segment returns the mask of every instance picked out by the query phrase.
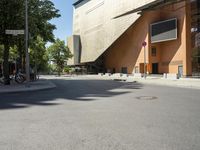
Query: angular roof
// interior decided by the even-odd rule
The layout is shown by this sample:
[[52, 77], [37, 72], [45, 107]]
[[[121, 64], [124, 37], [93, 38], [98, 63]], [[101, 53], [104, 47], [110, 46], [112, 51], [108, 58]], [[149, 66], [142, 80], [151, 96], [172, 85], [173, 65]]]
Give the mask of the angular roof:
[[137, 12], [151, 9], [159, 7], [163, 7], [161, 6], [166, 5], [179, 2], [181, 1], [185, 1], [183, 0], [157, 0], [142, 6], [126, 12], [117, 16], [113, 17], [116, 19], [116, 18], [131, 14]]
[[83, 1], [85, 0], [74, 0], [73, 6], [74, 4], [74, 6], [77, 5]]

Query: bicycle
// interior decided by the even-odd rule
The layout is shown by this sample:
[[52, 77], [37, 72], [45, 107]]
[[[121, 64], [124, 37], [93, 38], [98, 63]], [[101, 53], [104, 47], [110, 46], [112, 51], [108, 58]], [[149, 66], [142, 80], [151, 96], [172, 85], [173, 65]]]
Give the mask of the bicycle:
[[[26, 79], [24, 74], [20, 72], [19, 72], [15, 74], [10, 76], [9, 79], [10, 81], [14, 81], [19, 84], [22, 84]], [[0, 83], [3, 84], [4, 84], [4, 82], [5, 78], [3, 77], [0, 78]]]

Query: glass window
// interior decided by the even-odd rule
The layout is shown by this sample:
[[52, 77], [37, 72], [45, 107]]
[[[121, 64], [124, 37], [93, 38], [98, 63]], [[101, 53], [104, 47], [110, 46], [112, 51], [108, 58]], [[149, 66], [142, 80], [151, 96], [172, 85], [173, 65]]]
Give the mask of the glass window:
[[200, 1], [198, 0], [194, 0], [192, 1], [191, 2], [191, 35], [192, 41], [191, 39], [192, 43], [191, 43], [192, 45], [192, 74], [195, 76], [200, 76]]
[[152, 47], [151, 51], [151, 55], [153, 56], [157, 56], [156, 55], [157, 52], [156, 47]]
[[127, 67], [122, 67], [121, 72], [122, 73], [127, 74], [128, 72], [128, 71]]

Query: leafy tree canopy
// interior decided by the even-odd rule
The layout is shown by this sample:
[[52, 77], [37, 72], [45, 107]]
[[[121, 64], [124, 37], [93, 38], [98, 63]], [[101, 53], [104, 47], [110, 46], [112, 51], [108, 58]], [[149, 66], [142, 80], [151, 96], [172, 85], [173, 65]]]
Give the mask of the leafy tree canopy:
[[55, 63], [57, 68], [58, 74], [59, 76], [64, 67], [65, 63], [65, 61], [66, 63], [68, 59], [72, 57], [72, 55], [69, 50], [67, 46], [66, 47], [64, 41], [62, 41], [58, 39], [56, 39], [55, 43], [54, 43], [48, 48], [49, 58], [49, 59]]
[[[20, 36], [20, 35], [16, 38], [15, 38], [11, 35], [6, 35], [5, 30], [9, 29], [12, 30], [20, 30], [25, 29], [25, 0], [0, 0], [0, 44], [3, 45], [3, 59], [4, 61], [3, 65], [4, 65], [3, 69], [4, 69], [5, 84], [9, 84], [9, 62], [8, 64], [9, 56], [9, 51], [11, 46], [13, 49], [16, 44], [18, 50], [18, 52], [19, 50], [21, 55], [25, 50], [24, 48], [22, 52], [22, 50], [24, 42], [24, 36]], [[45, 42], [49, 42], [47, 41], [53, 42], [54, 40], [53, 30], [57, 27], [49, 22], [49, 21], [54, 18], [60, 17], [59, 10], [55, 8], [54, 3], [49, 0], [27, 0], [28, 2], [28, 6], [29, 36], [30, 38], [29, 43], [32, 49], [34, 50], [35, 43], [37, 43], [37, 37], [40, 36], [43, 40]]]
[[39, 35], [35, 41], [35, 42], [34, 46], [30, 48], [30, 63], [35, 66], [35, 69], [44, 70], [47, 68], [44, 68], [48, 66], [48, 58], [47, 51], [45, 46], [46, 42], [44, 42], [44, 41]]

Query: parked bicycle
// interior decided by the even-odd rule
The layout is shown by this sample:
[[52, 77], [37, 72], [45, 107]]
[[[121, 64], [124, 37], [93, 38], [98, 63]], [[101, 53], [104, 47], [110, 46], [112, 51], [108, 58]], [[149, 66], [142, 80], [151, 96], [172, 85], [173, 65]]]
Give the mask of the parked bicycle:
[[[24, 74], [19, 71], [20, 72], [16, 73], [15, 74], [10, 76], [9, 79], [10, 81], [14, 81], [19, 84], [23, 83], [26, 79]], [[4, 82], [5, 78], [3, 77], [0, 78], [0, 83], [3, 84], [4, 84]]]

